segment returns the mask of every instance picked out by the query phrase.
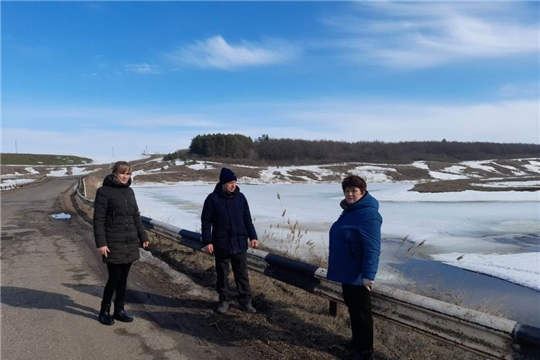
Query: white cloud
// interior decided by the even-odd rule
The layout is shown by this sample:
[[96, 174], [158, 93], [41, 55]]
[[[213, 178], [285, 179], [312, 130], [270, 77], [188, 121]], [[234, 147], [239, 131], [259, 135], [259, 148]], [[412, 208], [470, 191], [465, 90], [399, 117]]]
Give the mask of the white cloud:
[[238, 44], [229, 44], [220, 34], [202, 41], [197, 41], [193, 44], [187, 45], [168, 55], [169, 58], [178, 63], [183, 63], [205, 68], [215, 68], [227, 70], [231, 70], [244, 67], [250, 67], [263, 66], [284, 63], [294, 58], [297, 52], [293, 47], [284, 43], [275, 41], [271, 41], [264, 45], [257, 45], [244, 41]]
[[344, 34], [349, 34], [349, 37], [338, 41], [335, 45], [349, 50], [354, 58], [363, 60], [368, 59], [396, 68], [422, 68], [477, 59], [511, 57], [538, 54], [540, 49], [540, 27], [537, 20], [532, 23], [527, 23], [520, 12], [522, 6], [516, 3], [514, 7], [493, 2], [477, 3], [405, 3], [372, 2], [360, 4], [362, 12], [371, 11], [384, 16], [384, 20], [366, 19], [360, 15], [330, 16], [321, 21]]
[[134, 72], [140, 74], [158, 74], [160, 73], [160, 69], [158, 65], [153, 65], [145, 63], [141, 63], [143, 64], [126, 64], [124, 67], [125, 70], [129, 72]]

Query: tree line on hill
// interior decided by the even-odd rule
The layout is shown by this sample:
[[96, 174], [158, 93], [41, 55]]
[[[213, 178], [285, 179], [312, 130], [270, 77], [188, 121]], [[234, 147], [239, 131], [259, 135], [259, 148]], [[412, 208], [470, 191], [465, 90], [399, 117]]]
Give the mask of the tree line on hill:
[[254, 140], [247, 136], [239, 134], [218, 134], [197, 135], [192, 140], [188, 150], [179, 150], [164, 156], [164, 160], [195, 158], [216, 159], [229, 159], [237, 161], [247, 160], [275, 164], [318, 164], [334, 162], [407, 163], [421, 160], [428, 161], [456, 161], [521, 158], [540, 157], [540, 144], [506, 143], [476, 142], [438, 141], [417, 141], [395, 142], [370, 141], [350, 142], [323, 140], [307, 140], [283, 138], [279, 139], [271, 138], [266, 134]]

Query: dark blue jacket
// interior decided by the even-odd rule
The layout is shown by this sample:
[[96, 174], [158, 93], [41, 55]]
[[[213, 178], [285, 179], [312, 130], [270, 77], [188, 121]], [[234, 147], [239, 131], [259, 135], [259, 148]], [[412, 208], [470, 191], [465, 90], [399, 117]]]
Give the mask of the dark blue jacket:
[[339, 218], [331, 227], [329, 238], [329, 261], [327, 278], [333, 281], [353, 285], [363, 285], [363, 278], [374, 280], [378, 267], [381, 245], [381, 232], [382, 218], [378, 211], [379, 207], [378, 201], [367, 192], [360, 200], [350, 206], [346, 206]]
[[212, 193], [208, 195], [204, 203], [201, 219], [202, 227], [202, 241], [204, 245], [213, 244], [215, 252], [219, 254], [236, 254], [248, 250], [248, 240], [258, 239], [252, 220], [247, 200], [237, 186], [232, 197], [222, 191], [222, 185], [218, 183]]

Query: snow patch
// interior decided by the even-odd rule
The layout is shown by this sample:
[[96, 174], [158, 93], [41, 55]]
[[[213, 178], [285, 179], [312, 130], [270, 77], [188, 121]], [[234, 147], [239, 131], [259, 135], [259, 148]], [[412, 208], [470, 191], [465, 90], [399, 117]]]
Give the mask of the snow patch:
[[38, 170], [37, 172], [33, 167], [26, 167], [24, 170], [31, 174], [39, 174]]
[[430, 255], [432, 259], [457, 267], [486, 274], [506, 280], [524, 286], [540, 291], [540, 253], [537, 252], [533, 253], [497, 254], [469, 254], [453, 253]]

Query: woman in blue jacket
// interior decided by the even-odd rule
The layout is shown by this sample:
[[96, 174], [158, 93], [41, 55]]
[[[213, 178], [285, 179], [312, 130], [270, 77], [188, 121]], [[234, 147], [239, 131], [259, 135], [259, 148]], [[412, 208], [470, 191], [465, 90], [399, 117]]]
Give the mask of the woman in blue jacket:
[[347, 347], [351, 350], [342, 360], [369, 360], [373, 358], [373, 322], [371, 308], [371, 290], [378, 268], [381, 244], [381, 232], [382, 218], [378, 211], [379, 207], [378, 201], [367, 192], [367, 185], [364, 179], [358, 176], [352, 175], [345, 178], [342, 182], [342, 187], [345, 199], [341, 201], [342, 213], [338, 219], [331, 227], [329, 238], [329, 262], [327, 279], [342, 283], [343, 297], [350, 315], [352, 334], [352, 341]]

